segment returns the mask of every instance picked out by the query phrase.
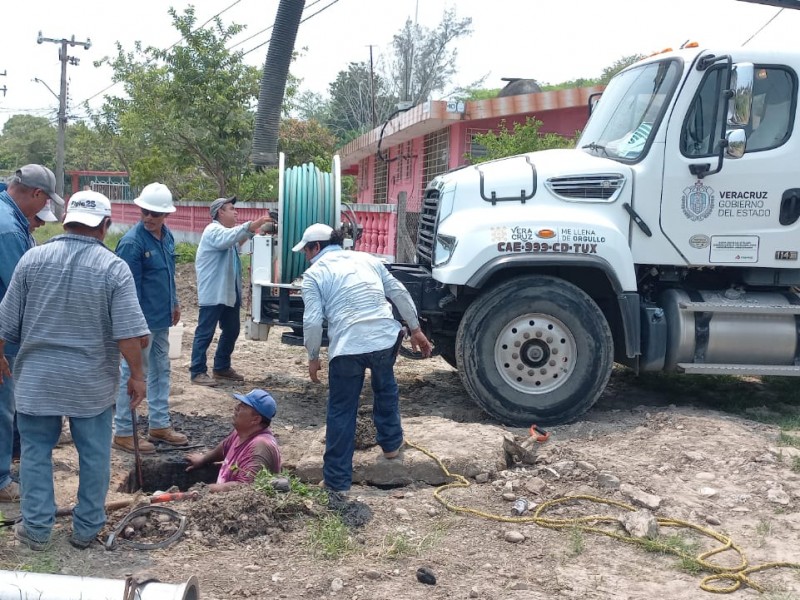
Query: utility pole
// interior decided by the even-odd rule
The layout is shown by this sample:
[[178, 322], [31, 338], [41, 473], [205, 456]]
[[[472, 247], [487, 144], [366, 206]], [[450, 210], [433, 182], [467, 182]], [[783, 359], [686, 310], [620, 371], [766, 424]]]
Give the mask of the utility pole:
[[373, 49], [374, 45], [370, 44], [369, 46], [370, 58], [370, 87], [371, 103], [372, 125], [373, 129], [377, 127], [376, 99], [375, 97], [374, 82], [373, 54]]
[[[7, 90], [7, 86], [5, 85], [4, 84], [2, 88], [0, 88], [0, 91], [2, 91], [4, 97], [5, 97]], [[0, 72], [0, 76], [7, 76], [7, 72], [5, 69], [1, 74]]]
[[40, 30], [37, 39], [37, 43], [50, 42], [59, 44], [59, 58], [61, 65], [60, 88], [58, 118], [58, 137], [56, 159], [56, 193], [63, 198], [64, 192], [65, 133], [67, 120], [66, 111], [67, 85], [67, 63], [77, 66], [80, 60], [76, 57], [68, 56], [67, 46], [83, 46], [87, 51], [91, 46], [91, 41], [88, 37], [85, 42], [77, 42], [74, 35], [69, 39], [65, 38], [59, 39], [45, 38]]

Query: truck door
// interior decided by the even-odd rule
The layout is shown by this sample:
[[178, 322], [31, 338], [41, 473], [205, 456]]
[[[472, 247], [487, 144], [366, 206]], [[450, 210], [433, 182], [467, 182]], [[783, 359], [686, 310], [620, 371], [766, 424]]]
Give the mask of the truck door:
[[748, 264], [766, 267], [798, 267], [797, 252], [800, 241], [800, 172], [795, 158], [800, 150], [798, 136], [792, 136], [797, 102], [797, 76], [791, 68], [779, 65], [755, 65], [752, 118], [745, 128], [747, 139], [745, 155], [738, 159], [726, 157], [721, 171], [701, 179], [690, 172], [690, 165], [709, 164], [712, 169], [717, 166], [718, 142], [723, 137], [721, 113], [724, 109], [723, 92], [727, 77], [724, 65], [719, 65], [702, 72], [692, 68], [673, 110], [667, 131], [660, 217], [662, 231], [690, 265], [727, 265]]

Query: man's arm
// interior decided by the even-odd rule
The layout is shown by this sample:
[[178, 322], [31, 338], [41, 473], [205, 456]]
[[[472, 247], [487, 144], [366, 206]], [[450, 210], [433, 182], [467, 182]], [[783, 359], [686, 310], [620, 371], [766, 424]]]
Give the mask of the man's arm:
[[185, 458], [189, 464], [186, 468], [187, 472], [201, 467], [210, 464], [221, 462], [224, 458], [223, 442], [220, 442], [216, 447], [204, 454], [200, 453], [191, 453], [185, 456]]
[[418, 348], [425, 358], [432, 355], [432, 345], [421, 330], [415, 304], [411, 296], [403, 284], [396, 279], [381, 263], [379, 269], [383, 283], [386, 297], [390, 299], [408, 326], [413, 350]]
[[304, 305], [303, 321], [304, 343], [308, 353], [309, 365], [309, 377], [314, 383], [319, 383], [318, 372], [321, 367], [319, 356], [322, 340], [324, 314], [323, 313], [322, 301], [317, 282], [307, 275], [303, 277], [302, 294]]
[[0, 295], [9, 288], [13, 273], [17, 264], [25, 252], [30, 248], [28, 240], [17, 232], [13, 231], [0, 233]]
[[5, 341], [0, 338], [0, 385], [2, 385], [6, 378], [10, 378], [12, 376], [9, 364], [4, 354]]
[[128, 394], [131, 399], [130, 408], [135, 409], [142, 401], [146, 395], [146, 383], [143, 366], [142, 357], [142, 341], [141, 337], [118, 340], [117, 343], [121, 353], [127, 362], [130, 369], [130, 375], [127, 384], [127, 390]]

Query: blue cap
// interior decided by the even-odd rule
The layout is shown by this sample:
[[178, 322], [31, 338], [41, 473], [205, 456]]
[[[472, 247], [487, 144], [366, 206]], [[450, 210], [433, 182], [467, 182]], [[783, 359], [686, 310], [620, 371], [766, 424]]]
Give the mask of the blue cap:
[[232, 394], [234, 398], [247, 405], [253, 408], [264, 417], [271, 420], [275, 416], [277, 409], [276, 403], [274, 399], [269, 393], [262, 389], [254, 389], [246, 395], [236, 394]]

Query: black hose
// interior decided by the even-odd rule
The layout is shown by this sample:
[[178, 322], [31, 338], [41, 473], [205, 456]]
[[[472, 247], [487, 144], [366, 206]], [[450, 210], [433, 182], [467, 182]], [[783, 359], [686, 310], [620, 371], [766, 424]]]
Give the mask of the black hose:
[[261, 81], [251, 157], [253, 164], [260, 167], [278, 165], [277, 146], [281, 109], [296, 37], [304, 6], [306, 0], [281, 0], [277, 12]]

